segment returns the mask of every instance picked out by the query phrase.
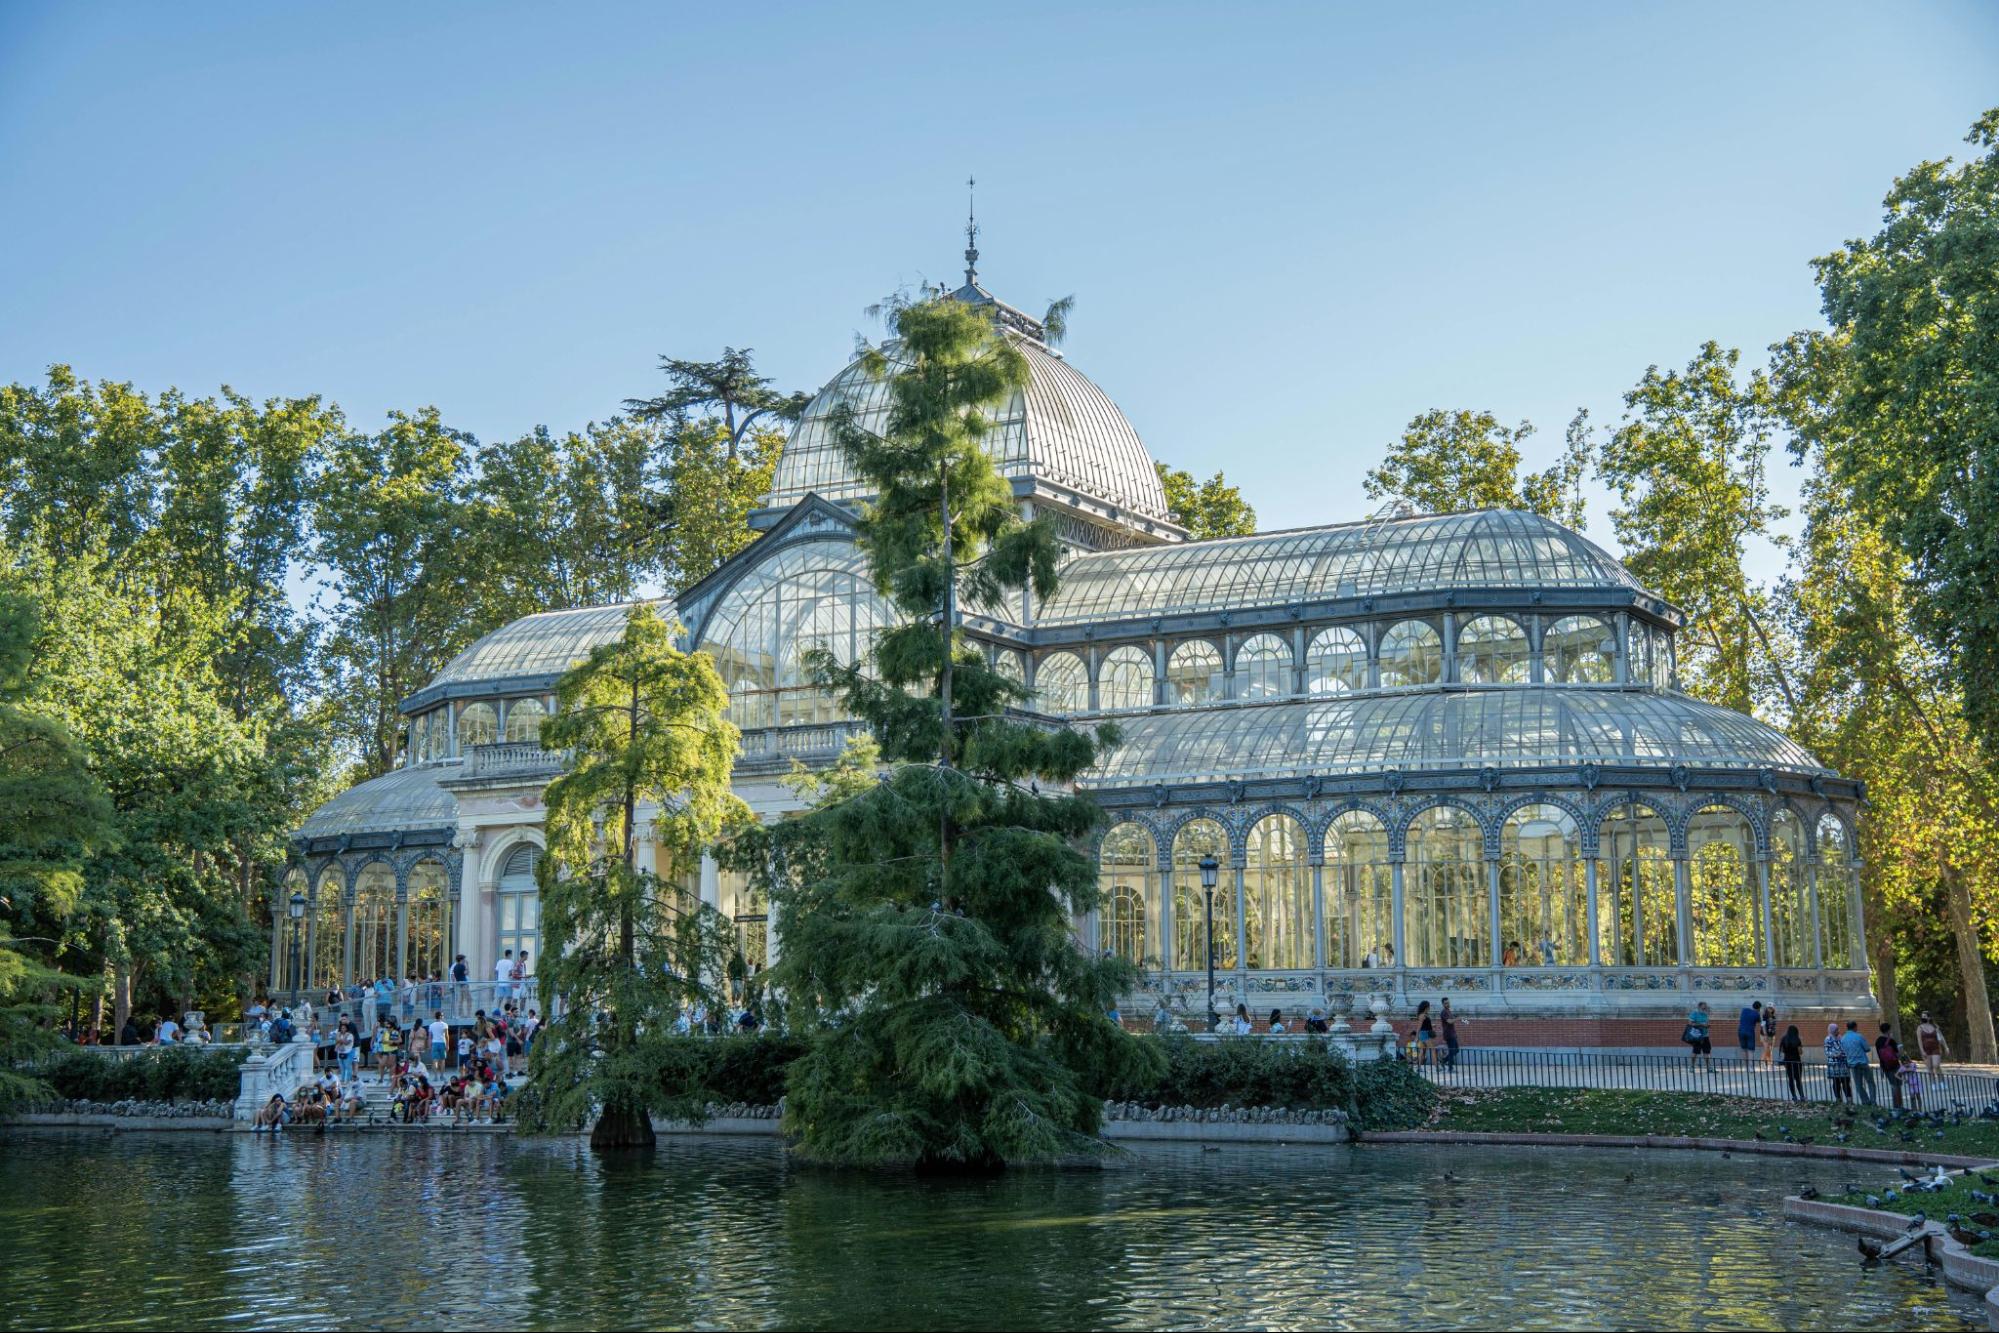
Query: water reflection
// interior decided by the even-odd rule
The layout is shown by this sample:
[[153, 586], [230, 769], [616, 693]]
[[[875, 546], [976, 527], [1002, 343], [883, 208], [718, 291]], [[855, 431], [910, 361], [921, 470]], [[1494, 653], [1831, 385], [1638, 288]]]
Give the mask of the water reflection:
[[0, 1326], [495, 1327], [662, 1326], [902, 1328], [1399, 1327], [1980, 1327], [1978, 1305], [1903, 1267], [1861, 1272], [1846, 1238], [1782, 1222], [1780, 1196], [1809, 1181], [1826, 1190], [1877, 1174], [1842, 1165], [1674, 1154], [1408, 1148], [1147, 1150], [1132, 1169], [959, 1181], [845, 1175], [796, 1166], [769, 1143], [668, 1142], [650, 1159], [603, 1162], [577, 1146], [449, 1137], [292, 1138], [21, 1134], [0, 1145]]

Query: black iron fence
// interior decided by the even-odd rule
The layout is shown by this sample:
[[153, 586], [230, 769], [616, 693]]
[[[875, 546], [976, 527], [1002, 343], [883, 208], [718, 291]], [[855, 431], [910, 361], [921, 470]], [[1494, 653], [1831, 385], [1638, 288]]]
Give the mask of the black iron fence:
[[1766, 1062], [1758, 1052], [1745, 1060], [1734, 1052], [1699, 1057], [1462, 1047], [1453, 1055], [1440, 1046], [1425, 1057], [1403, 1048], [1400, 1054], [1440, 1087], [1497, 1089], [1511, 1087], [1599, 1089], [1711, 1094], [1783, 1101], [1827, 1102], [1842, 1101], [1888, 1109], [1976, 1113], [1999, 1102], [1999, 1077], [1992, 1071], [1947, 1063], [1934, 1075], [1920, 1062], [1906, 1063], [1891, 1077], [1875, 1063], [1864, 1071], [1848, 1070], [1843, 1081], [1832, 1078], [1820, 1051], [1792, 1072], [1780, 1061]]

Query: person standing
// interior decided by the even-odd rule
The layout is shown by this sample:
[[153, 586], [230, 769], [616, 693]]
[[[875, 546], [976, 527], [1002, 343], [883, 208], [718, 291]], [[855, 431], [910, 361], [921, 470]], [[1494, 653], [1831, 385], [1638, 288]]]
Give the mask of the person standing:
[[441, 1010], [434, 1010], [433, 1017], [427, 1025], [427, 1034], [429, 1041], [432, 1067], [442, 1071], [447, 1065], [449, 1036], [449, 1025], [444, 1019]]
[[1917, 1032], [1919, 1050], [1930, 1078], [1933, 1082], [1940, 1078], [1942, 1062], [1949, 1052], [1948, 1043], [1941, 1029], [1927, 1012], [1922, 1012]]
[[1777, 1013], [1774, 1003], [1765, 1002], [1761, 1011], [1761, 1040], [1764, 1060], [1767, 1064], [1775, 1058], [1777, 1043]]
[[1439, 1018], [1445, 1049], [1445, 1053], [1441, 1063], [1444, 1068], [1453, 1068], [1460, 1048], [1460, 1038], [1458, 1028], [1460, 1017], [1453, 1010], [1450, 998], [1446, 995], [1442, 1000]]
[[450, 970], [456, 1004], [455, 1012], [462, 1014], [466, 1006], [469, 986], [469, 967], [465, 955], [459, 954], [455, 958]]
[[1802, 1084], [1803, 1048], [1801, 1035], [1797, 1026], [1793, 1024], [1788, 1026], [1777, 1046], [1780, 1052], [1790, 1100], [1801, 1103], [1805, 1100]]
[[505, 1002], [510, 998], [514, 963], [512, 949], [503, 951], [503, 956], [495, 964], [496, 999], [495, 1004], [496, 1009], [503, 1007]]
[[1883, 1022], [1874, 1044], [1878, 1064], [1890, 1091], [1893, 1109], [1902, 1110], [1904, 1104], [1899, 1045], [1892, 1033], [1891, 1024]]
[[1755, 1053], [1762, 1020], [1762, 1005], [1759, 1000], [1741, 1010], [1738, 1016], [1738, 1046], [1743, 1067], [1747, 1068]]
[[1700, 1001], [1687, 1017], [1682, 1039], [1690, 1048], [1690, 1068], [1698, 1070], [1703, 1056], [1708, 1060], [1708, 1072], [1713, 1073], [1711, 1033], [1712, 1016], [1707, 1001]]
[[1859, 1103], [1870, 1107], [1878, 1105], [1871, 1068], [1869, 1042], [1859, 1031], [1857, 1021], [1847, 1021], [1845, 1033], [1839, 1039], [1841, 1051], [1846, 1061]]
[[339, 1026], [334, 1041], [334, 1052], [341, 1082], [350, 1085], [356, 1082], [356, 1037], [349, 1020], [343, 1017], [339, 1021]]

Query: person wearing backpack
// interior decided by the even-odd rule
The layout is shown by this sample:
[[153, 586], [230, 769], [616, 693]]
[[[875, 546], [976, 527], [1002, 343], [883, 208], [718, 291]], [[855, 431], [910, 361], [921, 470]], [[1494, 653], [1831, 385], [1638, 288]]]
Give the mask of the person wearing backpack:
[[1900, 1110], [1904, 1106], [1899, 1046], [1892, 1034], [1890, 1023], [1884, 1022], [1880, 1026], [1880, 1033], [1875, 1042], [1877, 1062], [1889, 1087], [1893, 1109]]

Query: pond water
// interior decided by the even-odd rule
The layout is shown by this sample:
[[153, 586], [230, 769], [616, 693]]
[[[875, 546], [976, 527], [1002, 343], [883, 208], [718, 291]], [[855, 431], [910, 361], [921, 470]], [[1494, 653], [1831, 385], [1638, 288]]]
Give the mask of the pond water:
[[642, 1326], [1027, 1329], [1083, 1327], [1982, 1328], [1979, 1304], [1906, 1265], [1860, 1270], [1851, 1238], [1784, 1222], [1779, 1200], [1807, 1181], [1827, 1190], [1891, 1174], [1879, 1168], [1665, 1152], [1412, 1147], [1143, 1149], [1128, 1168], [955, 1180], [834, 1173], [797, 1165], [764, 1140], [666, 1140], [652, 1156], [603, 1162], [578, 1145], [461, 1137], [123, 1135], [18, 1131], [0, 1142], [0, 1327], [551, 1328]]

